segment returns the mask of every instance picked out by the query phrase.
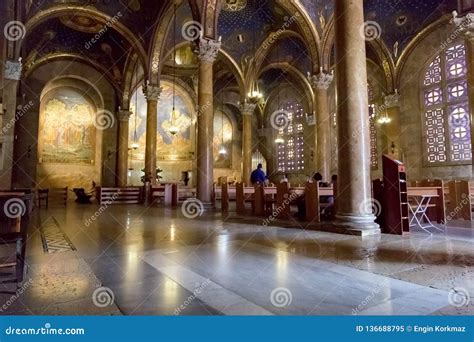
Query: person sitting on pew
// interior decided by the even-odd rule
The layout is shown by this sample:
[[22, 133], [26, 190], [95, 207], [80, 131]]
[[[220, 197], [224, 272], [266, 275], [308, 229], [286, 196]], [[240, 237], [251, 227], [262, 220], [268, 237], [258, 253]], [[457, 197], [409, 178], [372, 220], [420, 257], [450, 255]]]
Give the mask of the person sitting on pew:
[[258, 164], [257, 169], [254, 170], [251, 174], [250, 180], [252, 184], [252, 185], [256, 185], [260, 184], [262, 185], [266, 184], [267, 180], [267, 178], [265, 172], [264, 173], [262, 164]]
[[329, 184], [325, 182], [323, 182], [323, 178], [322, 175], [318, 172], [316, 172], [313, 176], [314, 181], [318, 182], [320, 188], [321, 187], [329, 187]]
[[289, 183], [288, 177], [289, 176], [285, 173], [280, 181], [280, 183]]

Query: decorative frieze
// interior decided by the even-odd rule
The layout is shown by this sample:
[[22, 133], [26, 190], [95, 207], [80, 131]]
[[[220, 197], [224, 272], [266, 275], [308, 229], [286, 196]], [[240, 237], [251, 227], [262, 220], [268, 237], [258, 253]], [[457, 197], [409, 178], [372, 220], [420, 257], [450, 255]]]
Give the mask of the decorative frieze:
[[384, 104], [386, 108], [390, 108], [399, 107], [400, 105], [400, 96], [397, 89], [396, 91], [395, 89], [395, 93], [385, 96], [384, 100]]
[[8, 59], [5, 63], [5, 78], [11, 80], [20, 80], [22, 71], [22, 66], [21, 59], [17, 62], [12, 61]]
[[119, 109], [117, 113], [117, 118], [118, 116], [119, 121], [124, 122], [128, 122], [130, 118], [130, 116], [134, 113], [128, 110], [125, 110]]
[[463, 17], [459, 17], [457, 11], [452, 11], [453, 17], [452, 21], [456, 27], [456, 29], [455, 33], [457, 32], [461, 33], [465, 35], [469, 38], [473, 38], [474, 36], [474, 13], [469, 13], [467, 14]]
[[254, 112], [257, 105], [252, 103], [247, 103], [247, 102], [240, 105], [240, 108], [242, 115], [253, 115]]

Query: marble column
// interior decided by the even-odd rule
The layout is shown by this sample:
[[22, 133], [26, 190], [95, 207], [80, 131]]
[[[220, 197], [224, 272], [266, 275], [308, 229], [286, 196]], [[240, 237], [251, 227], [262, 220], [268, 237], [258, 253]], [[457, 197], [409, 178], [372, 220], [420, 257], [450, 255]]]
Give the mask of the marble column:
[[128, 166], [129, 144], [129, 119], [132, 113], [131, 111], [125, 110], [118, 110], [117, 115], [119, 121], [118, 144], [117, 174], [116, 179], [116, 187], [126, 187], [128, 182]]
[[214, 207], [214, 190], [213, 186], [214, 180], [213, 174], [214, 172], [213, 139], [214, 135], [213, 128], [214, 115], [213, 100], [213, 66], [214, 62], [217, 57], [221, 44], [220, 40], [218, 41], [202, 37], [199, 42], [199, 48], [198, 52], [199, 62], [198, 104], [200, 109], [197, 120], [198, 129], [197, 134], [197, 198], [202, 202], [204, 209], [210, 209]]
[[390, 120], [391, 121], [384, 125], [385, 139], [383, 153], [391, 156], [399, 160], [401, 155], [400, 146], [401, 127], [400, 124], [400, 104], [399, 100], [400, 96], [396, 90], [394, 93], [389, 95], [385, 96], [384, 101], [384, 105], [387, 112], [387, 115]]
[[147, 108], [146, 131], [145, 167], [145, 175], [149, 177], [152, 184], [156, 184], [156, 171], [157, 165], [156, 161], [157, 139], [157, 113], [158, 101], [162, 90], [160, 86], [148, 84], [144, 89], [144, 94], [147, 100]]
[[361, 31], [364, 24], [363, 0], [335, 0], [335, 36], [337, 91], [338, 95], [337, 105], [338, 115], [338, 176], [337, 211], [334, 226], [346, 233], [361, 235], [380, 234], [380, 227], [374, 222], [375, 217], [372, 211], [371, 180], [369, 118], [368, 107], [367, 76], [365, 38]]
[[252, 116], [256, 107], [256, 104], [249, 103], [245, 103], [241, 105], [241, 112], [243, 120], [242, 143], [242, 181], [245, 183], [250, 184], [250, 177], [252, 170], [252, 147], [253, 143], [252, 132]]
[[332, 82], [334, 77], [333, 73], [324, 72], [321, 67], [320, 74], [308, 76], [315, 91], [316, 99], [316, 122], [317, 126], [316, 135], [316, 160], [317, 170], [322, 176], [324, 181], [330, 181], [331, 159], [330, 126], [331, 122], [329, 110], [328, 95], [328, 90]]

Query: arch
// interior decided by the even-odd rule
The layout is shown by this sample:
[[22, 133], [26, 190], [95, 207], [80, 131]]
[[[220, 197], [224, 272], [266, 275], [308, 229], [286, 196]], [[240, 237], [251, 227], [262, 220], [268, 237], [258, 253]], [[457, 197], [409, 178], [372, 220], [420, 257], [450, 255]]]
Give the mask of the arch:
[[141, 43], [131, 30], [119, 21], [115, 20], [107, 14], [90, 7], [85, 7], [69, 4], [59, 4], [46, 10], [42, 10], [34, 15], [33, 17], [28, 20], [25, 26], [27, 34], [33, 31], [35, 27], [36, 27], [43, 22], [53, 18], [57, 18], [61, 16], [70, 14], [73, 15], [79, 15], [93, 18], [105, 25], [114, 29], [125, 38], [136, 51], [142, 64], [144, 69], [146, 70], [148, 57]]
[[46, 64], [52, 63], [56, 61], [65, 60], [72, 60], [92, 67], [101, 73], [106, 76], [107, 80], [114, 88], [119, 95], [122, 91], [113, 80], [105, 67], [91, 59], [85, 57], [81, 55], [73, 53], [57, 53], [55, 54], [46, 56], [41, 58], [34, 62], [34, 64], [27, 66], [24, 71], [24, 77], [25, 79], [29, 77], [39, 68]]

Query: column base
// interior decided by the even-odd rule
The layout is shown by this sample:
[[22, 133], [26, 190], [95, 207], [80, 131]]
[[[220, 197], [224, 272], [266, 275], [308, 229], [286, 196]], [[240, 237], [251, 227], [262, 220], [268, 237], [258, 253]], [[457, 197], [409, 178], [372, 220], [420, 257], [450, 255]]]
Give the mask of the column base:
[[336, 214], [336, 220], [332, 225], [336, 232], [353, 235], [361, 236], [376, 235], [381, 234], [381, 230], [378, 224], [374, 222], [376, 218], [374, 215], [366, 215], [364, 216], [358, 215]]

